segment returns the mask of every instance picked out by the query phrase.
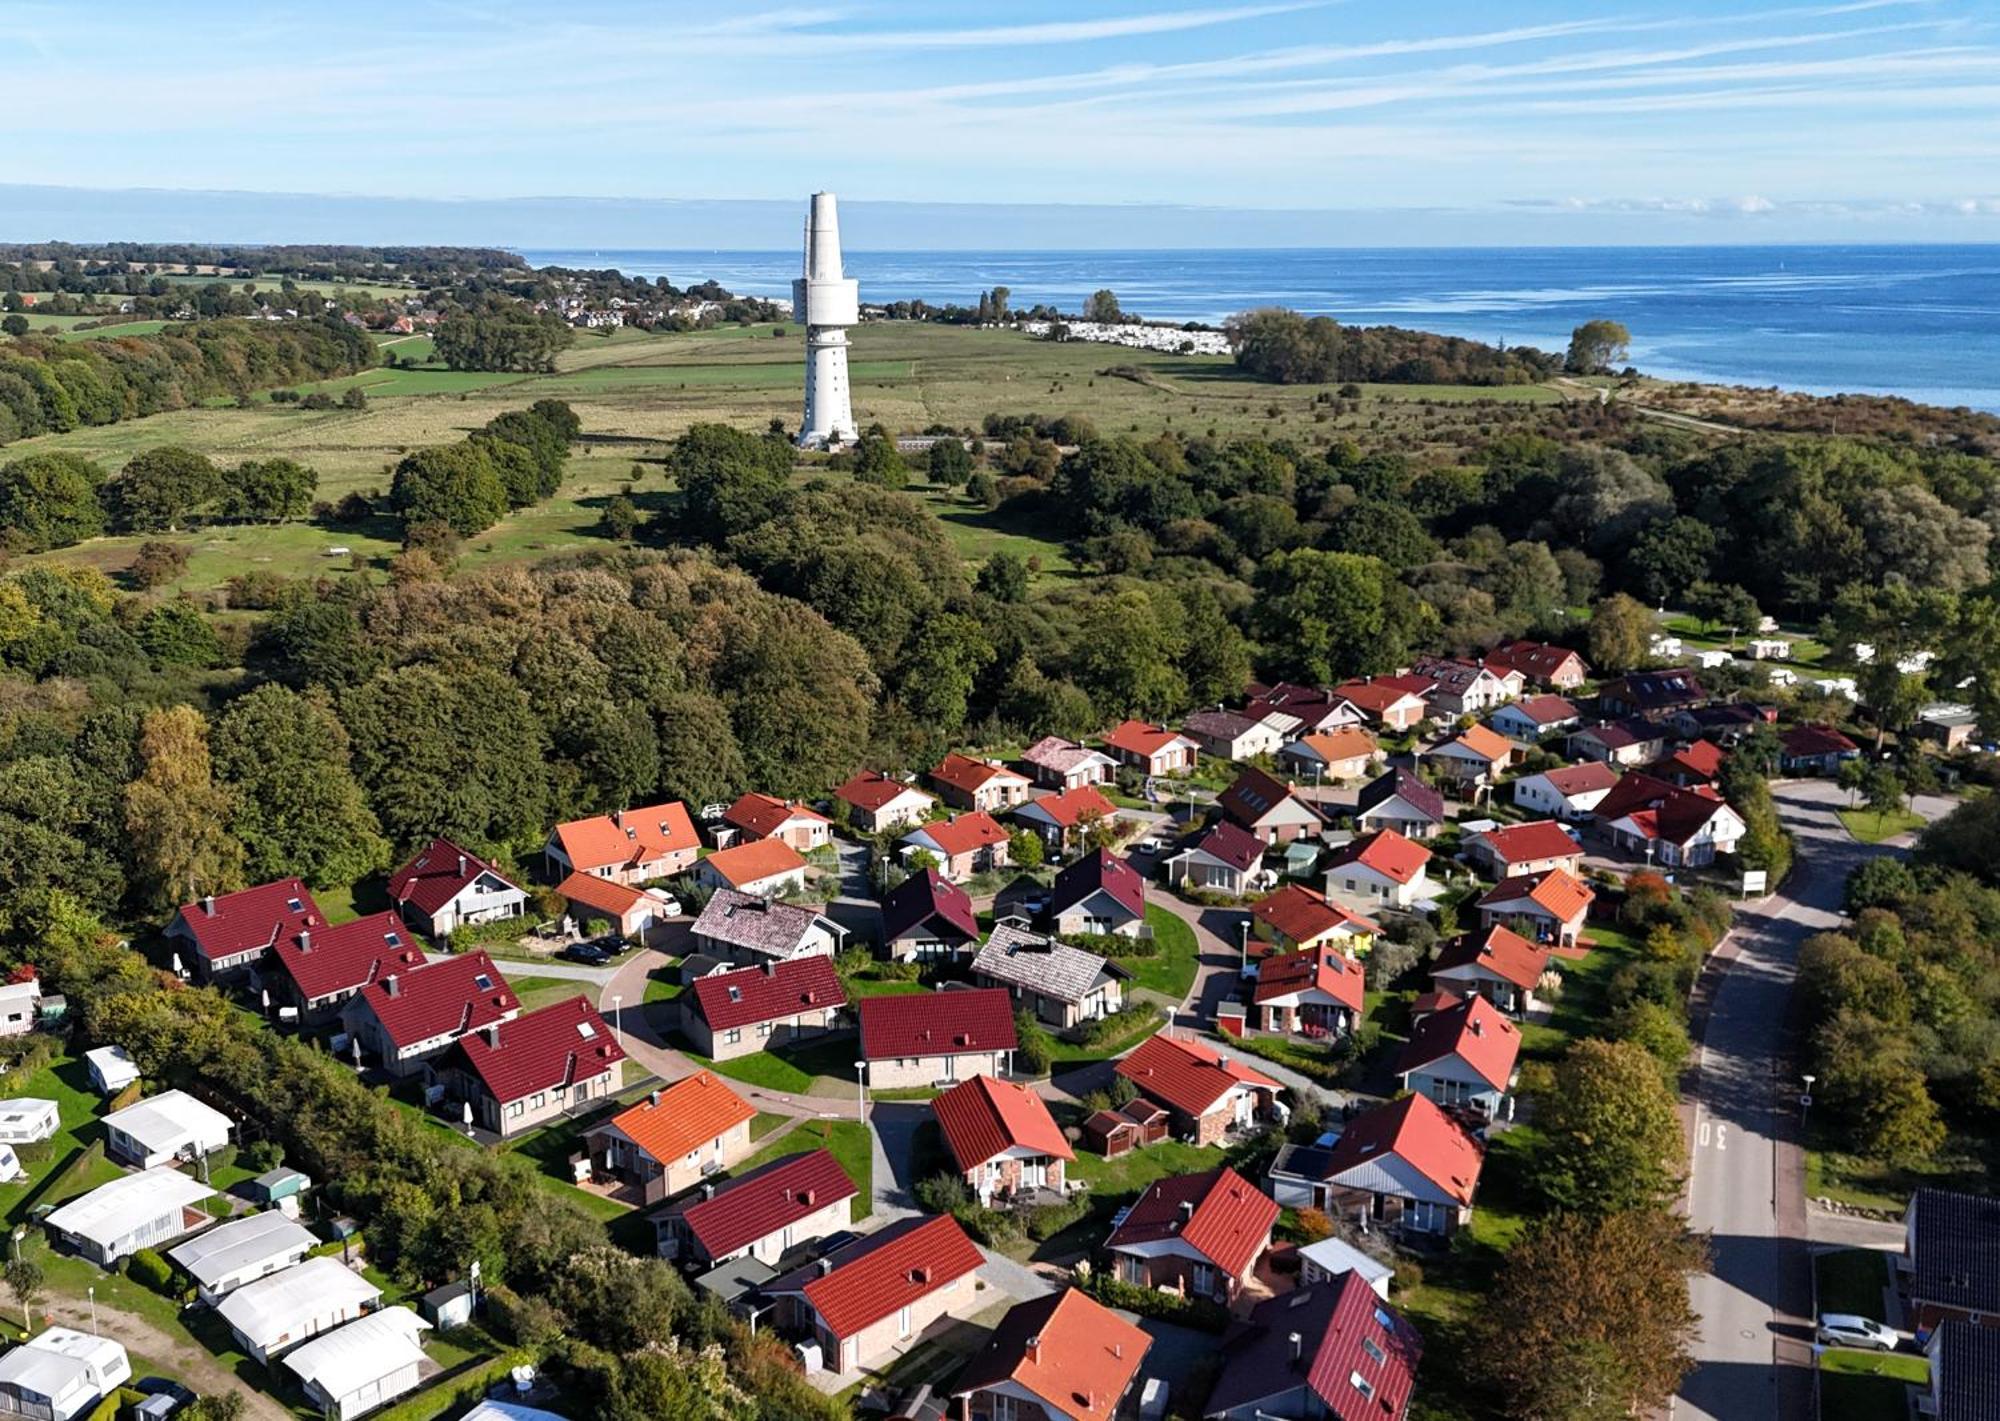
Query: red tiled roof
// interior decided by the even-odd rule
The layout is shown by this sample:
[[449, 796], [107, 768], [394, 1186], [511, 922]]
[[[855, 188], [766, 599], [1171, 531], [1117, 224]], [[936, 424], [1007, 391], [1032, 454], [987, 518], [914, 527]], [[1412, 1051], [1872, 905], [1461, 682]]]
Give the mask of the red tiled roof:
[[864, 771], [851, 778], [836, 789], [835, 794], [837, 798], [872, 814], [878, 812], [903, 794], [915, 792], [930, 800], [929, 795], [895, 778], [872, 771]]
[[1462, 933], [1449, 940], [1431, 967], [1432, 976], [1447, 969], [1475, 966], [1525, 990], [1534, 988], [1548, 967], [1549, 953], [1504, 926], [1496, 925], [1484, 930]]
[[362, 989], [358, 999], [365, 1001], [391, 1040], [400, 1048], [451, 1033], [464, 1033], [500, 1021], [519, 1010], [519, 1001], [487, 952], [476, 951], [382, 977]]
[[[1384, 1305], [1362, 1274], [1348, 1270], [1323, 1283], [1304, 1286], [1260, 1302], [1226, 1348], [1224, 1364], [1207, 1404], [1211, 1415], [1246, 1415], [1260, 1402], [1292, 1391], [1302, 1370], [1305, 1384], [1326, 1406], [1317, 1413], [1342, 1421], [1404, 1421], [1423, 1347], [1421, 1336], [1399, 1315]], [[1304, 1347], [1303, 1361], [1293, 1361], [1292, 1338], [1297, 1336]], [[1370, 1396], [1363, 1400], [1352, 1379], [1358, 1376], [1369, 1384]]]
[[1608, 790], [1618, 782], [1621, 773], [1614, 766], [1600, 761], [1589, 761], [1577, 765], [1560, 767], [1542, 772], [1542, 775], [1557, 792], [1567, 798], [1580, 794]]
[[1402, 1158], [1439, 1189], [1462, 1205], [1471, 1204], [1483, 1164], [1483, 1154], [1477, 1143], [1426, 1096], [1410, 1095], [1363, 1113], [1350, 1121], [1332, 1151], [1324, 1173], [1329, 1179], [1390, 1153]]
[[1594, 810], [1599, 823], [1606, 824], [1629, 818], [1635, 829], [1649, 837], [1684, 845], [1727, 804], [1718, 793], [1707, 786], [1681, 787], [1639, 772], [1625, 776]]
[[1105, 849], [1100, 849], [1074, 861], [1059, 871], [1053, 885], [1049, 912], [1058, 916], [1100, 889], [1135, 917], [1143, 918], [1146, 912], [1144, 881], [1130, 863]]
[[961, 1396], [1010, 1381], [1039, 1398], [1068, 1421], [1112, 1421], [1153, 1340], [1138, 1327], [1076, 1288], [1072, 1288], [1015, 1305], [953, 1383], [954, 1395]]
[[[1178, 1237], [1232, 1277], [1243, 1277], [1264, 1248], [1281, 1207], [1227, 1165], [1214, 1170], [1157, 1180], [1147, 1189], [1106, 1241], [1109, 1249]], [[1192, 1204], [1192, 1214], [1185, 1213], [1182, 1204]]]
[[830, 956], [817, 953], [697, 978], [689, 987], [702, 1017], [717, 1031], [846, 1005], [847, 998]]
[[859, 1004], [861, 1052], [865, 1060], [902, 1059], [1015, 1049], [1018, 1043], [1011, 998], [1004, 988], [984, 988], [965, 990], [942, 990], [919, 994], [862, 998]]
[[1263, 857], [1265, 845], [1247, 830], [1225, 820], [1219, 820], [1195, 841], [1193, 848], [1245, 873], [1257, 865]]
[[1482, 908], [1529, 900], [1562, 922], [1570, 922], [1582, 916], [1596, 896], [1591, 889], [1565, 869], [1557, 868], [1536, 873], [1504, 879], [1480, 898], [1478, 906]]
[[1521, 1047], [1520, 1030], [1484, 997], [1475, 994], [1456, 1006], [1429, 1015], [1416, 1025], [1394, 1068], [1399, 1077], [1455, 1053], [1495, 1090], [1506, 1091]]
[[788, 872], [803, 869], [806, 861], [783, 840], [767, 839], [754, 841], [711, 853], [704, 861], [731, 886], [741, 889]]
[[666, 1211], [680, 1216], [710, 1258], [724, 1258], [833, 1204], [853, 1197], [858, 1190], [829, 1151], [824, 1148], [783, 1158], [719, 1185], [712, 1197], [687, 1201]]
[[1685, 773], [1701, 779], [1712, 780], [1719, 774], [1725, 758], [1725, 752], [1713, 743], [1703, 739], [1673, 751], [1657, 762], [1655, 768]]
[[1399, 703], [1410, 698], [1423, 699], [1420, 692], [1386, 678], [1366, 682], [1348, 682], [1334, 688], [1334, 695], [1373, 715], [1380, 716]]
[[1423, 871], [1433, 855], [1427, 847], [1411, 840], [1394, 830], [1386, 828], [1353, 840], [1335, 853], [1329, 862], [1335, 868], [1351, 863], [1361, 864], [1401, 884], [1407, 884]]
[[1512, 754], [1516, 747], [1511, 740], [1486, 726], [1479, 724], [1473, 724], [1460, 734], [1453, 743], [1463, 746], [1478, 756], [1490, 761], [1502, 760]]
[[824, 816], [807, 806], [757, 792], [749, 792], [740, 796], [724, 813], [724, 822], [756, 838], [765, 838], [776, 833], [790, 820], [801, 817], [825, 824], [829, 822]]
[[845, 1260], [836, 1258], [833, 1271], [806, 1282], [801, 1291], [834, 1336], [842, 1340], [897, 1312], [903, 1307], [977, 1270], [984, 1262], [984, 1257], [951, 1215], [940, 1215], [882, 1229], [851, 1247]]
[[1010, 769], [952, 751], [929, 774], [933, 780], [971, 794], [995, 779], [1003, 778], [1023, 782], [1023, 777]]
[[1538, 725], [1545, 726], [1561, 721], [1576, 718], [1579, 714], [1577, 707], [1564, 697], [1553, 695], [1538, 695], [1524, 698], [1515, 703], [1515, 708]]
[[681, 851], [691, 851], [699, 847], [699, 839], [684, 803], [677, 801], [563, 823], [554, 832], [573, 869], [585, 872], [609, 866], [648, 863]]
[[1561, 825], [1548, 819], [1523, 823], [1502, 825], [1479, 834], [1478, 838], [1499, 861], [1508, 864], [1581, 856], [1582, 848]]
[[903, 937], [909, 930], [932, 920], [949, 929], [963, 942], [976, 942], [980, 935], [976, 914], [970, 899], [962, 888], [942, 877], [936, 869], [928, 868], [911, 875], [889, 893], [882, 903], [881, 912], [885, 941], [893, 942]]
[[1022, 1148], [1067, 1160], [1075, 1158], [1061, 1131], [1040, 1098], [1024, 1087], [995, 1080], [983, 1072], [935, 1097], [932, 1103], [942, 1134], [961, 1170], [970, 1172], [1010, 1148]]
[[492, 865], [447, 839], [436, 838], [410, 861], [391, 876], [388, 885], [390, 897], [398, 903], [411, 902], [427, 916], [436, 914], [485, 873], [491, 873], [512, 887], [517, 887]]
[[1323, 895], [1298, 884], [1288, 884], [1252, 906], [1252, 915], [1282, 937], [1301, 944], [1309, 943], [1325, 934], [1344, 929], [1364, 933], [1380, 932], [1376, 924], [1330, 901]]
[[1551, 679], [1573, 658], [1587, 674], [1588, 666], [1579, 654], [1567, 648], [1551, 644], [1517, 640], [1495, 648], [1486, 659], [1509, 666], [1527, 676], [1544, 680]]
[[1802, 725], [1779, 733], [1779, 739], [1785, 752], [1795, 757], [1809, 757], [1856, 752], [1859, 748], [1854, 741], [1836, 729], [1821, 725]]
[[1196, 1118], [1208, 1111], [1232, 1089], [1243, 1084], [1277, 1091], [1278, 1082], [1199, 1041], [1179, 1039], [1162, 1033], [1150, 1037], [1115, 1064], [1116, 1073], [1129, 1079], [1144, 1092]]
[[1268, 956], [1259, 962], [1253, 1000], [1261, 1004], [1316, 988], [1359, 1015], [1364, 1009], [1364, 973], [1359, 964], [1330, 946]]
[[584, 995], [579, 995], [461, 1038], [454, 1048], [502, 1105], [557, 1086], [568, 1086], [612, 1070], [627, 1057], [611, 1029]]
[[362, 987], [389, 971], [403, 971], [423, 965], [425, 956], [396, 912], [386, 911], [334, 926], [323, 926], [286, 934], [275, 947], [275, 958], [307, 1001]]
[[648, 895], [641, 889], [581, 872], [572, 872], [558, 885], [557, 892], [564, 898], [621, 918]]
[[1072, 828], [1087, 817], [1106, 820], [1116, 817], [1116, 806], [1094, 785], [1082, 785], [1060, 793], [1044, 795], [1026, 802], [1015, 810], [1017, 815], [1031, 807], [1064, 829]]
[[1217, 804], [1229, 818], [1247, 827], [1256, 824], [1279, 805], [1289, 800], [1308, 810], [1315, 818], [1320, 817], [1318, 811], [1304, 801], [1297, 800], [1290, 785], [1252, 767], [1243, 771], [1217, 798]]
[[196, 950], [208, 961], [232, 957], [271, 945], [282, 935], [287, 936], [301, 927], [313, 928], [325, 920], [305, 883], [296, 876], [181, 906], [179, 915], [193, 937]]
[[649, 1098], [618, 1114], [600, 1128], [615, 1126], [657, 1162], [670, 1163], [683, 1157], [705, 1141], [717, 1138], [756, 1115], [755, 1109], [712, 1072], [703, 1069], [659, 1091], [657, 1106]]
[[1329, 731], [1310, 733], [1299, 737], [1298, 742], [1314, 751], [1323, 763], [1336, 763], [1352, 759], [1373, 758], [1379, 748], [1373, 736], [1358, 727], [1344, 726]]
[[1113, 729], [1104, 739], [1105, 745], [1129, 754], [1150, 757], [1177, 740], [1186, 740], [1178, 732], [1159, 725], [1128, 719]]
[[988, 814], [982, 811], [959, 814], [949, 819], [930, 822], [917, 827], [948, 857], [955, 857], [1008, 841], [1008, 832]]

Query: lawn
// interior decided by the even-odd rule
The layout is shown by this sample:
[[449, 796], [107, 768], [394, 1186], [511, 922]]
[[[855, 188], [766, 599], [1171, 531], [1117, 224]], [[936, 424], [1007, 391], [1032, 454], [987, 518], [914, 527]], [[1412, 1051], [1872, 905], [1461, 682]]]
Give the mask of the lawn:
[[804, 1040], [717, 1062], [687, 1051], [690, 1060], [725, 1077], [772, 1090], [792, 1094], [809, 1092], [816, 1078], [824, 1076], [843, 1080], [854, 1074], [855, 1039], [845, 1034]]
[[1847, 1206], [1874, 1209], [1899, 1215], [1916, 1188], [1930, 1186], [1984, 1194], [1992, 1191], [1987, 1160], [1992, 1156], [1992, 1143], [1986, 1132], [1956, 1129], [1938, 1153], [1920, 1163], [1876, 1161], [1825, 1147], [1829, 1139], [1837, 1137], [1836, 1132], [1821, 1131], [1817, 1115], [1809, 1123], [1805, 1189], [1808, 1198], [1825, 1198]]
[[767, 1112], [758, 1112], [750, 1122], [750, 1136], [753, 1141], [763, 1139], [781, 1127], [789, 1124], [795, 1117]]
[[1854, 839], [1864, 844], [1876, 844], [1900, 834], [1920, 829], [1928, 821], [1907, 809], [1879, 814], [1865, 807], [1836, 810], [1840, 821]]
[[1884, 1287], [1889, 1282], [1888, 1255], [1878, 1250], [1848, 1247], [1816, 1254], [1814, 1259], [1816, 1295], [1819, 1314], [1842, 1313], [1858, 1315], [1885, 1322], [1883, 1301]]
[[686, 988], [674, 979], [678, 966], [678, 958], [653, 969], [648, 973], [643, 996], [643, 1004], [649, 1005], [676, 1001]]
[[524, 975], [508, 977], [508, 984], [514, 991], [525, 1013], [580, 995], [591, 998], [593, 993], [591, 984], [572, 979]]
[[[0, 1209], [9, 1223], [19, 1222], [35, 1202], [59, 1203], [58, 1197], [38, 1198], [36, 1193], [53, 1174], [105, 1135], [100, 1120], [104, 1100], [92, 1087], [83, 1061], [59, 1057], [51, 1065], [8, 1084], [8, 1095], [56, 1101], [60, 1123], [56, 1134], [47, 1141], [15, 1146], [27, 1177], [0, 1186]], [[52, 1192], [62, 1198], [72, 1197], [123, 1173], [100, 1155]]]
[[1118, 963], [1132, 973], [1129, 989], [1151, 991], [1176, 1005], [1185, 999], [1193, 984], [1197, 968], [1198, 949], [1193, 929], [1170, 909], [1157, 903], [1147, 905], [1145, 920], [1152, 931], [1159, 950], [1152, 956], [1118, 958]]
[[1820, 1355], [1821, 1421], [1904, 1421], [1909, 1413], [1909, 1386], [1928, 1383], [1928, 1364], [1922, 1356], [1830, 1350]]
[[733, 1173], [740, 1175], [773, 1160], [826, 1148], [857, 1187], [858, 1193], [850, 1202], [850, 1220], [857, 1223], [872, 1213], [872, 1132], [859, 1122], [815, 1120], [806, 1121], [783, 1133], [738, 1165]]
[[1087, 1183], [1094, 1198], [1117, 1197], [1135, 1194], [1158, 1178], [1210, 1169], [1222, 1162], [1221, 1153], [1212, 1149], [1200, 1148], [1178, 1141], [1166, 1140], [1111, 1159], [1086, 1151], [1079, 1151], [1067, 1169], [1070, 1176]]
[[923, 994], [931, 990], [920, 982], [864, 977], [849, 978], [844, 984], [849, 996], [854, 999], [886, 996]]
[[1133, 1013], [1133, 1018], [1119, 1034], [1093, 1043], [1071, 1042], [1059, 1036], [1052, 1036], [1050, 1051], [1052, 1061], [1060, 1066], [1073, 1066], [1079, 1063], [1112, 1058], [1122, 1054], [1158, 1030], [1166, 1021], [1158, 1012], [1140, 1011]]

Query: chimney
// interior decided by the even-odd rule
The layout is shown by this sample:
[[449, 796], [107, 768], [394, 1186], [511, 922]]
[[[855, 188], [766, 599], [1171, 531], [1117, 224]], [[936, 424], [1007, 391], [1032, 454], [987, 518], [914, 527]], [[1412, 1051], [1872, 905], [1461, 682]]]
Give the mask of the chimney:
[[1295, 1331], [1289, 1334], [1288, 1338], [1291, 1359], [1295, 1364], [1302, 1359], [1302, 1335]]
[[311, 934], [310, 929], [301, 929], [298, 935], [298, 943], [301, 954], [309, 954], [312, 949]]
[[615, 828], [623, 830], [623, 808], [613, 812], [611, 818]]
[[215, 900], [214, 895], [210, 894], [203, 897], [203, 909], [205, 914], [211, 917], [215, 915]]
[[822, 1258], [816, 1261], [819, 1276], [824, 1277], [830, 1275], [834, 1267], [832, 1260], [828, 1258]]
[[1122, 1360], [1122, 1341], [1114, 1341], [1112, 1348], [1114, 1359], [1118, 1360]]
[[491, 1049], [498, 1049], [500, 1045], [501, 1026], [497, 1021], [488, 1026], [486, 1033], [488, 1044]]
[[768, 977], [775, 977], [776, 963], [775, 959], [768, 959], [761, 964], [763, 974]]
[[701, 1187], [701, 1196], [704, 1201], [713, 1199], [715, 1193], [715, 1189], [713, 1183], [704, 1183]]
[[1483, 1023], [1479, 1020], [1474, 1018], [1469, 1020], [1468, 1027], [1471, 1034], [1476, 1037], [1483, 1036]]
[[1025, 1352], [1026, 1360], [1032, 1363], [1038, 1363], [1042, 1340], [1038, 1334], [1030, 1337], [1026, 1343]]
[[398, 976], [393, 975], [384, 980], [385, 993], [392, 998], [400, 996], [400, 980]]
[[457, 875], [462, 878], [466, 874], [467, 868], [467, 858], [465, 854], [459, 853], [457, 861]]
[[650, 1091], [648, 1099], [649, 1108], [657, 1109], [661, 1102], [661, 1092], [657, 1089]]
[[816, 1190], [809, 1188], [801, 1191], [799, 1198], [802, 1205], [809, 1209], [815, 1205]]
[[1190, 1221], [1194, 1212], [1194, 1205], [1192, 1201], [1182, 1200], [1179, 1206], [1180, 1223], [1183, 1226]]

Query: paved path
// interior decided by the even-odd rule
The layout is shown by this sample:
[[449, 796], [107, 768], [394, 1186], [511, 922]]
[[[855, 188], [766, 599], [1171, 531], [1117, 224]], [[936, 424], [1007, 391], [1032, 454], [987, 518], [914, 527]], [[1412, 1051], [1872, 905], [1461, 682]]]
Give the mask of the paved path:
[[[1724, 973], [1715, 987], [1701, 1047], [1690, 1128], [1692, 1161], [1687, 1204], [1691, 1226], [1712, 1235], [1712, 1269], [1691, 1281], [1691, 1295], [1701, 1322], [1694, 1367], [1672, 1407], [1680, 1421], [1805, 1421], [1812, 1402], [1810, 1284], [1802, 1151], [1797, 1138], [1801, 1081], [1793, 1077], [1783, 1033], [1799, 948], [1806, 937], [1839, 926], [1845, 878], [1866, 858], [1901, 851], [1896, 845], [1863, 846], [1848, 836], [1834, 812], [1848, 797], [1829, 781], [1803, 781], [1773, 787], [1778, 808], [1797, 845], [1798, 865], [1779, 893], [1740, 908], [1736, 927], [1718, 950]], [[1951, 801], [1928, 798], [1913, 806], [1929, 818], [1947, 811]]]

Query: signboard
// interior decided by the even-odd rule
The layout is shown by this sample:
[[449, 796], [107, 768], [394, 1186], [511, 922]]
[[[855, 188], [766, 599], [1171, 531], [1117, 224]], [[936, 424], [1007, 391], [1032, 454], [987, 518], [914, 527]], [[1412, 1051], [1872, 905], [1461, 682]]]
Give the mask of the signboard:
[[1761, 870], [1745, 870], [1742, 876], [1742, 896], [1749, 897], [1765, 894], [1768, 888], [1768, 872]]

